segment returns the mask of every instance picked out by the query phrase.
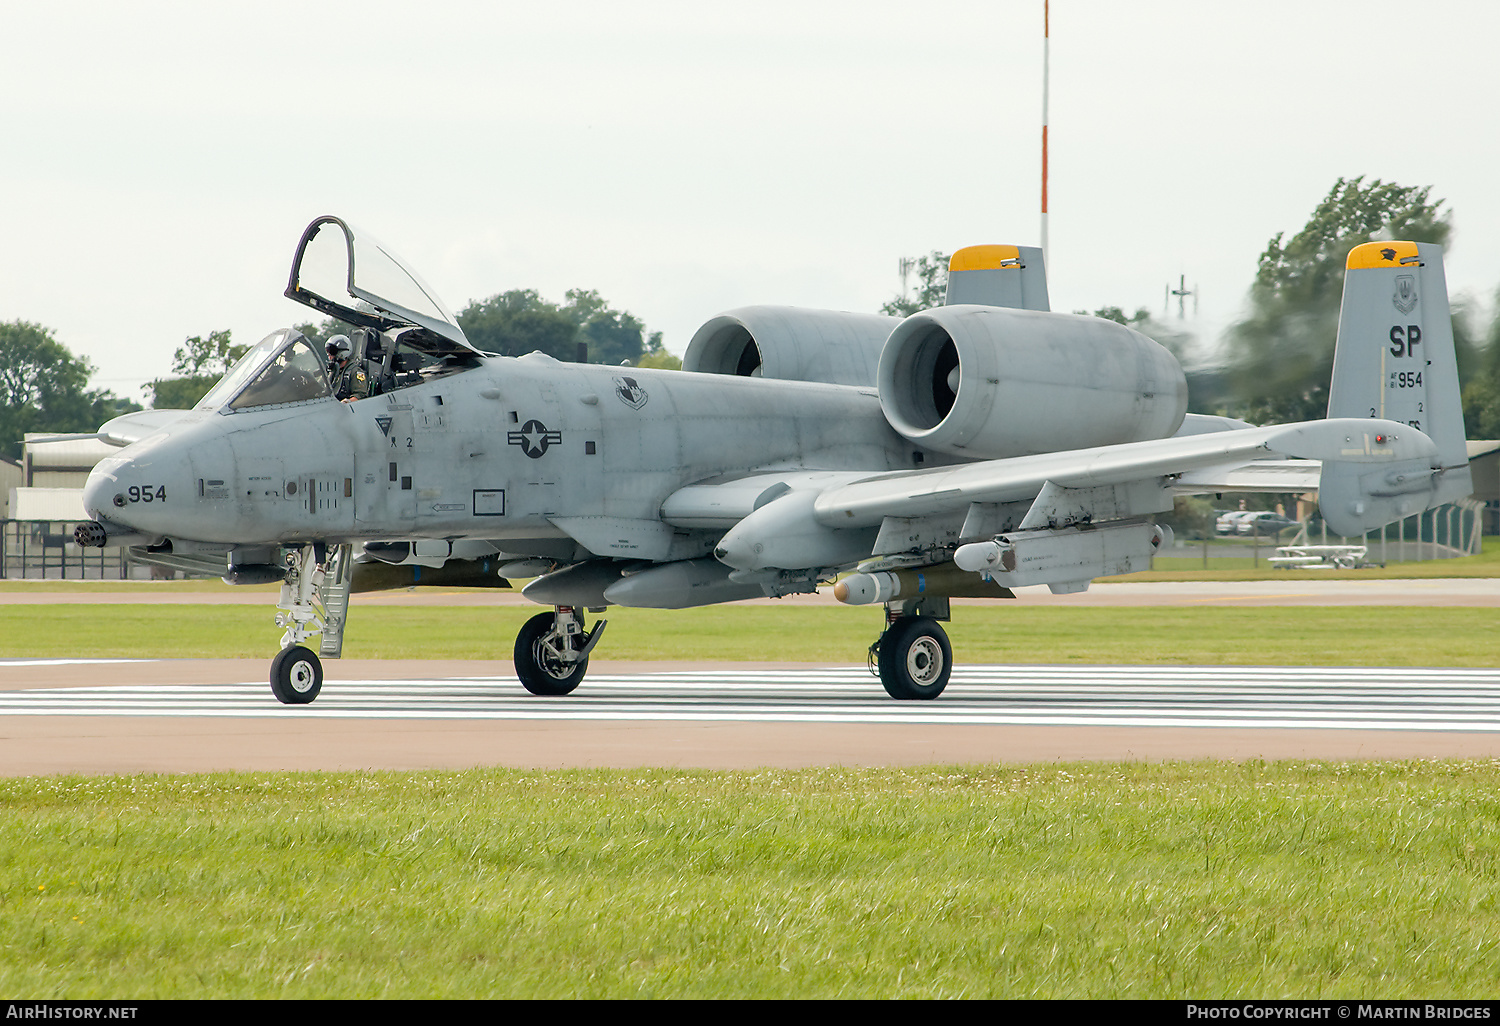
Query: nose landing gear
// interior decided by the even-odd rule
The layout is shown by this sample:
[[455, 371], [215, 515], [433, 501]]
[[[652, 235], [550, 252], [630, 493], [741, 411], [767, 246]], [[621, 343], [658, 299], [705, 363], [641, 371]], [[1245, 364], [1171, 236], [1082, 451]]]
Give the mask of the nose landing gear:
[[[308, 704], [317, 697], [324, 679], [320, 656], [337, 659], [340, 655], [352, 575], [352, 546], [345, 544], [331, 549], [321, 543], [294, 548], [286, 557], [287, 568], [278, 604], [277, 625], [286, 628], [282, 641], [283, 648], [270, 665], [270, 684], [273, 695], [284, 704]], [[303, 644], [315, 635], [321, 635], [317, 654]]]

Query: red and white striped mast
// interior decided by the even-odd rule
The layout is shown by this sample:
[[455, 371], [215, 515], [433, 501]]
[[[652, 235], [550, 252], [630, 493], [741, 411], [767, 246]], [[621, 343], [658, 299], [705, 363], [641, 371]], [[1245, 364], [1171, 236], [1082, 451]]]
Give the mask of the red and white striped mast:
[[1048, 257], [1048, 115], [1049, 81], [1050, 17], [1050, 0], [1044, 0], [1044, 31], [1041, 154], [1041, 246], [1043, 253], [1044, 266], [1050, 272], [1050, 261]]

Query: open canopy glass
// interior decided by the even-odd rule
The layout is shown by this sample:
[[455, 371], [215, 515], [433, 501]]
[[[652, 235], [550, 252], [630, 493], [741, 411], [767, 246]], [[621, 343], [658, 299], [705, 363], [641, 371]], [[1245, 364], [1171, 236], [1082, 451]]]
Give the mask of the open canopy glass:
[[315, 219], [304, 232], [296, 253], [286, 295], [323, 313], [354, 324], [382, 330], [400, 325], [417, 325], [435, 336], [433, 349], [444, 348], [439, 339], [475, 354], [452, 313], [421, 278], [381, 243], [336, 217], [326, 216]]

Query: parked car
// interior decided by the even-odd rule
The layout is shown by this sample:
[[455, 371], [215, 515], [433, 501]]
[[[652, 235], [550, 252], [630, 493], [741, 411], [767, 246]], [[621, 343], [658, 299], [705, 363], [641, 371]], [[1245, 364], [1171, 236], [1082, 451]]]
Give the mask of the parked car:
[[1217, 517], [1215, 525], [1215, 533], [1222, 535], [1229, 535], [1238, 533], [1237, 524], [1239, 520], [1252, 515], [1254, 511], [1229, 511]]
[[1237, 534], [1246, 535], [1276, 536], [1288, 527], [1296, 526], [1297, 522], [1273, 511], [1254, 511], [1242, 515], [1234, 524]]

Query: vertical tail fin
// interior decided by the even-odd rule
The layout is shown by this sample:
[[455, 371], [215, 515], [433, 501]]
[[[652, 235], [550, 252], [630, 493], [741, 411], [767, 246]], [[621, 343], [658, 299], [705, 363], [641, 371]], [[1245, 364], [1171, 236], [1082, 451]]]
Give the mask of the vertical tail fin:
[[1473, 492], [1467, 461], [1458, 376], [1441, 245], [1409, 242], [1372, 242], [1354, 248], [1348, 256], [1330, 391], [1328, 417], [1394, 421], [1423, 431], [1438, 448], [1435, 459], [1371, 470], [1367, 465], [1328, 462], [1321, 473], [1320, 506], [1330, 527], [1345, 535], [1358, 534], [1436, 505], [1461, 499]]
[[972, 304], [1044, 311], [1050, 310], [1043, 256], [1041, 248], [1001, 245], [982, 245], [963, 248], [955, 252], [950, 259], [945, 305]]

